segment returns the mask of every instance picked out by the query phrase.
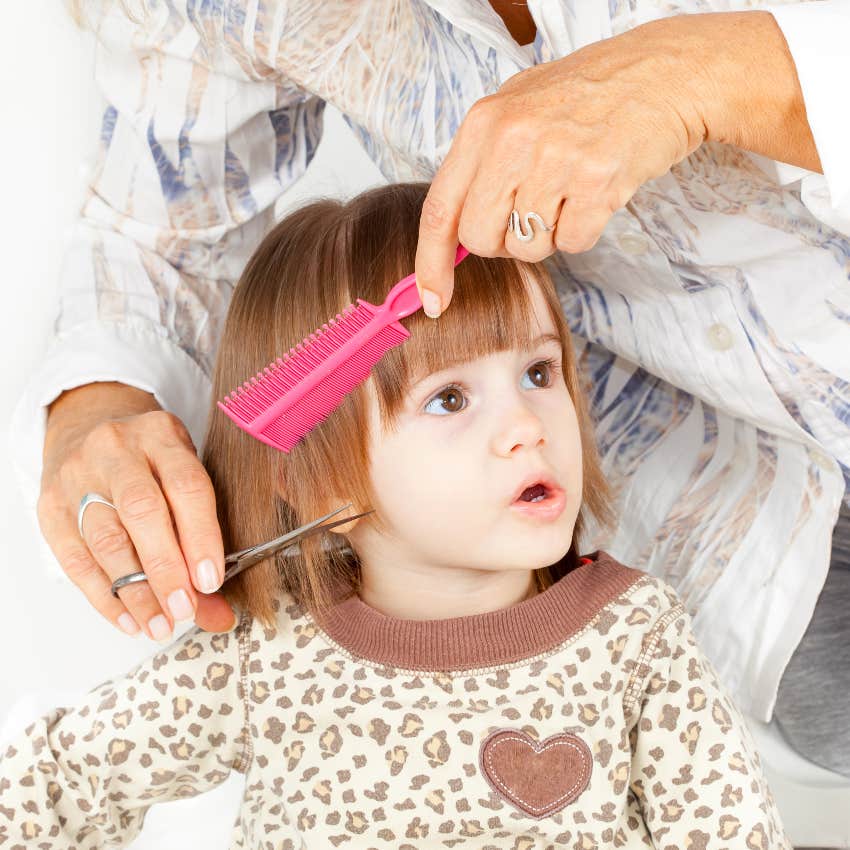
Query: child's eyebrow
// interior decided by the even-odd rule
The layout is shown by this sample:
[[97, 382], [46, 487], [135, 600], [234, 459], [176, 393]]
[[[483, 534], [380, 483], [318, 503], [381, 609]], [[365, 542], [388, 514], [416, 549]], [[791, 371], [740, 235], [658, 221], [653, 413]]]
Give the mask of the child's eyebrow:
[[530, 341], [529, 346], [521, 348], [524, 351], [530, 352], [546, 342], [555, 342], [561, 349], [563, 345], [559, 335], [555, 333], [550, 332], [548, 333], [542, 334]]
[[[561, 350], [563, 350], [563, 344], [560, 336], [555, 333], [549, 332], [540, 335], [529, 341], [527, 345], [521, 346], [519, 350], [526, 352], [531, 352], [546, 343], [552, 342], [556, 343]], [[464, 360], [458, 358], [457, 360], [447, 362], [440, 371], [415, 375], [409, 384], [408, 391], [412, 391], [421, 383], [432, 376], [449, 370], [453, 368]]]

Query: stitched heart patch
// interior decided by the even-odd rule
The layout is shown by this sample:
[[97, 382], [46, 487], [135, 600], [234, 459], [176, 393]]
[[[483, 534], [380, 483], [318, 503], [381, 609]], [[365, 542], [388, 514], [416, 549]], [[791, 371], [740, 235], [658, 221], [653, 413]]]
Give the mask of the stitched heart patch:
[[564, 733], [553, 735], [541, 742], [536, 741], [523, 731], [512, 729], [500, 729], [489, 734], [482, 743], [480, 750], [479, 765], [483, 774], [491, 786], [501, 797], [530, 816], [539, 819], [561, 810], [576, 799], [587, 787], [592, 769], [592, 755], [587, 745], [575, 735]]

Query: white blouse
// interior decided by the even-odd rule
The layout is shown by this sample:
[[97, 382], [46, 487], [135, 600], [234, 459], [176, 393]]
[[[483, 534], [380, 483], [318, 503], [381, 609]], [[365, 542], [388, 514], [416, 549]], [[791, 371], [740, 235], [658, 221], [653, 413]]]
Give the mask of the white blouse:
[[533, 45], [519, 46], [486, 0], [391, 0], [354, 3], [226, 0], [207, 4], [158, 4], [146, 31], [114, 9], [103, 18], [96, 62], [97, 81], [106, 100], [98, 162], [63, 268], [52, 344], [12, 415], [10, 446], [24, 496], [34, 513], [39, 490], [46, 408], [63, 390], [96, 380], [118, 380], [153, 393], [161, 406], [180, 417], [200, 447], [210, 404], [210, 376], [229, 297], [245, 262], [273, 221], [274, 202], [305, 173], [321, 137], [325, 102], [335, 104], [388, 181], [432, 179], [469, 107], [519, 71], [656, 18], [684, 13], [768, 8], [774, 13], [795, 59], [824, 175], [767, 160], [732, 147], [710, 142], [643, 187], [614, 215], [594, 249], [580, 254], [557, 253], [547, 260], [592, 388], [591, 402], [605, 471], [618, 490], [619, 521], [614, 536], [587, 542], [673, 583], [690, 611], [702, 646], [744, 709], [768, 721], [782, 671], [806, 628], [828, 569], [831, 533], [850, 473], [850, 121], [843, 91], [850, 76], [850, 1], [840, 0], [769, 4], [748, 0], [528, 0], [538, 31]]

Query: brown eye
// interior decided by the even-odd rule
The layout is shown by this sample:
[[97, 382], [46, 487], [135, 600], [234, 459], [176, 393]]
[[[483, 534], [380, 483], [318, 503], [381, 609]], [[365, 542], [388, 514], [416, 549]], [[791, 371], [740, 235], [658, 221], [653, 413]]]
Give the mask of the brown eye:
[[535, 364], [527, 370], [527, 372], [535, 386], [540, 387], [548, 386], [550, 371], [548, 363], [543, 361]]
[[[463, 401], [464, 396], [461, 389], [457, 387], [447, 387], [431, 399], [425, 406], [425, 412], [456, 413], [464, 408]], [[429, 410], [435, 403], [439, 403], [439, 411]]]
[[444, 392], [440, 397], [444, 398], [446, 402], [443, 407], [448, 411], [453, 412], [462, 409], [462, 400], [463, 396], [459, 390], [455, 388], [451, 388]]

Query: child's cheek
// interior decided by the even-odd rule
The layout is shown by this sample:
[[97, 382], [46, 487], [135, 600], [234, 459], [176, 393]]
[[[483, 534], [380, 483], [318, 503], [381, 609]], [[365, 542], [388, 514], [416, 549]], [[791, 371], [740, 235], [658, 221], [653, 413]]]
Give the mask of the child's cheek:
[[468, 513], [478, 505], [482, 496], [480, 481], [471, 479], [467, 467], [458, 463], [447, 463], [424, 448], [418, 451], [409, 449], [384, 467], [382, 478], [385, 486], [376, 488], [378, 497], [401, 526], [418, 536], [422, 534], [441, 535], [454, 534], [469, 520]]

